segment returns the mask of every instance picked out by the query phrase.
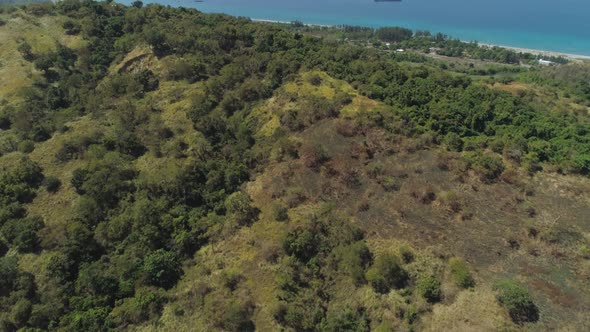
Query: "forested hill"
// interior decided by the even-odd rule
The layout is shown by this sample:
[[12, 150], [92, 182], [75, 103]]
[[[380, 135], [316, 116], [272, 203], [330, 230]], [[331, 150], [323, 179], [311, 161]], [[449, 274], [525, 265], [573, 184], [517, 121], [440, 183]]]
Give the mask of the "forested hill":
[[178, 331], [201, 330], [245, 331], [542, 330], [584, 330], [589, 326], [590, 290], [590, 145], [588, 64], [569, 64], [552, 68], [525, 68], [456, 60], [449, 63], [411, 53], [403, 56], [274, 24], [256, 23], [246, 19], [136, 2], [131, 8], [112, 2], [70, 1], [0, 8], [0, 331]]

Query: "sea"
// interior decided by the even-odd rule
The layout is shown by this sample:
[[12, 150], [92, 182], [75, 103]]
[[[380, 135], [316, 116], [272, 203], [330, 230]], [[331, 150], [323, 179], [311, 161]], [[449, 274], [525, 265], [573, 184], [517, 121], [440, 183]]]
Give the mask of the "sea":
[[[300, 21], [307, 24], [330, 25], [351, 25], [375, 27], [392, 26], [399, 26], [417, 30], [427, 30], [433, 33], [440, 32], [460, 40], [514, 47], [590, 56], [590, 0], [410, 0], [378, 2], [371, 0], [204, 0], [200, 2], [193, 0], [143, 0], [144, 4], [155, 3], [177, 7], [191, 7], [207, 13], [223, 13], [255, 19], [282, 21]], [[133, 0], [120, 0], [121, 3], [130, 4]]]

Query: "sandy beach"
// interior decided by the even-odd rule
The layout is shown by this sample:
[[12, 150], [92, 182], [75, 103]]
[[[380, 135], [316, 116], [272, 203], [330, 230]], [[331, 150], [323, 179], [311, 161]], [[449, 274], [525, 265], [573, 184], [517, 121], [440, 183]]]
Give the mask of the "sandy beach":
[[556, 56], [557, 57], [561, 56], [571, 60], [579, 60], [590, 61], [590, 56], [565, 53], [553, 51], [542, 50], [523, 48], [499, 45], [480, 43], [477, 44], [481, 46], [491, 47], [495, 46], [519, 52], [526, 53], [530, 53], [536, 55]]

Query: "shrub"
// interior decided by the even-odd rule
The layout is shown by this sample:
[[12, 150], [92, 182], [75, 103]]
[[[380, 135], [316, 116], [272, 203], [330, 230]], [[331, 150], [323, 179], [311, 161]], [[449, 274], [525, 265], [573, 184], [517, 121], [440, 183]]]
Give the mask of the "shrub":
[[83, 185], [87, 180], [89, 176], [90, 175], [88, 170], [82, 169], [77, 169], [73, 171], [71, 181], [72, 186], [74, 187], [77, 193], [81, 195], [85, 193], [85, 192], [82, 187]]
[[288, 218], [288, 210], [286, 207], [279, 203], [275, 203], [272, 207], [272, 212], [273, 218], [277, 221], [286, 221]]
[[527, 290], [511, 280], [507, 280], [496, 283], [495, 290], [498, 292], [497, 299], [507, 310], [511, 318], [515, 323], [520, 324], [527, 322], [536, 322], [539, 318], [539, 312], [537, 307], [533, 301]]
[[107, 331], [112, 330], [112, 321], [109, 315], [110, 308], [101, 307], [99, 308], [94, 308], [84, 311], [74, 311], [68, 314], [66, 314], [60, 322], [60, 326], [63, 330], [70, 331]]
[[502, 153], [505, 147], [504, 141], [502, 139], [496, 138], [489, 144], [490, 149], [494, 152], [497, 153]]
[[420, 279], [417, 284], [416, 288], [419, 294], [427, 300], [428, 302], [433, 303], [440, 301], [441, 295], [440, 283], [435, 277], [430, 276]]
[[397, 178], [389, 176], [386, 176], [381, 179], [381, 185], [385, 191], [390, 192], [397, 191], [399, 190], [401, 186], [400, 182]]
[[472, 136], [474, 137], [469, 137], [464, 139], [464, 141], [463, 150], [468, 151], [474, 151], [480, 149], [486, 148], [487, 146], [487, 137], [483, 136]]
[[11, 313], [11, 317], [13, 322], [17, 327], [21, 327], [25, 325], [29, 318], [31, 314], [32, 309], [32, 305], [30, 301], [26, 299], [19, 299], [16, 303], [12, 308]]
[[479, 176], [481, 180], [485, 182], [489, 182], [493, 181], [501, 175], [505, 168], [505, 167], [501, 158], [495, 155], [489, 154], [484, 154], [477, 152], [473, 152], [475, 153], [470, 153], [464, 157], [464, 161], [468, 167], [474, 170]]
[[9, 248], [3, 240], [0, 240], [0, 257], [4, 256], [7, 252], [8, 252]]
[[415, 258], [412, 250], [409, 246], [405, 245], [404, 245], [399, 248], [399, 253], [404, 263], [408, 264], [409, 263], [413, 262]]
[[236, 290], [240, 282], [242, 281], [243, 277], [240, 273], [233, 271], [223, 271], [221, 275], [221, 279], [222, 283], [228, 290], [232, 291]]
[[33, 54], [31, 45], [28, 42], [24, 41], [17, 47], [17, 49], [26, 61], [31, 61], [35, 59], [35, 55]]
[[304, 163], [306, 167], [314, 169], [317, 168], [329, 160], [330, 158], [325, 149], [321, 144], [317, 144], [313, 145], [308, 145], [303, 148], [302, 158]]
[[341, 177], [342, 181], [347, 187], [351, 189], [355, 189], [359, 188], [362, 184], [361, 177], [361, 173], [359, 170], [355, 169], [347, 169], [347, 170], [343, 172]]
[[318, 234], [316, 234], [310, 230], [305, 228], [298, 228], [288, 233], [283, 243], [283, 247], [286, 253], [294, 256], [301, 261], [306, 262], [308, 261], [318, 253], [319, 247]]
[[12, 124], [12, 122], [9, 115], [5, 113], [0, 113], [0, 130], [7, 130], [11, 128]]
[[404, 319], [410, 324], [411, 324], [416, 321], [416, 320], [418, 317], [418, 312], [415, 306], [411, 305], [407, 307], [404, 313]]
[[29, 140], [24, 140], [18, 144], [18, 151], [22, 152], [23, 153], [30, 153], [34, 150], [35, 146], [33, 141]]
[[376, 292], [381, 293], [386, 293], [393, 288], [401, 288], [405, 286], [408, 277], [406, 272], [399, 263], [397, 258], [392, 255], [387, 254], [378, 256], [371, 268], [367, 271], [366, 276], [367, 281], [371, 284]]
[[347, 309], [329, 313], [326, 320], [326, 331], [370, 331], [370, 321], [366, 311], [362, 308], [355, 310], [348, 308]]
[[39, 246], [39, 239], [37, 233], [37, 231], [44, 227], [43, 219], [39, 217], [28, 217], [23, 219], [13, 219], [3, 225], [1, 232], [14, 248], [15, 248], [20, 252], [30, 252], [36, 250]]
[[80, 33], [81, 29], [80, 25], [72, 21], [69, 20], [65, 22], [64, 21], [63, 26], [64, 30], [67, 35], [76, 35]]
[[126, 325], [132, 323], [136, 323], [158, 317], [165, 302], [165, 293], [161, 290], [150, 288], [141, 288], [136, 291], [135, 297], [125, 299], [122, 304], [114, 308], [110, 315], [114, 324], [119, 325]]
[[451, 132], [446, 135], [444, 141], [446, 146], [449, 151], [455, 151], [459, 152], [462, 151], [464, 142], [458, 134]]
[[383, 174], [384, 170], [385, 167], [383, 163], [379, 161], [377, 161], [370, 163], [367, 167], [367, 173], [370, 177], [374, 179]]
[[159, 249], [146, 257], [143, 264], [143, 270], [146, 275], [146, 280], [148, 284], [165, 288], [171, 288], [175, 284], [182, 274], [181, 264], [174, 253], [167, 251], [163, 249]]
[[308, 80], [311, 85], [318, 86], [322, 84], [322, 78], [317, 74], [312, 74], [308, 79]]
[[388, 292], [389, 288], [386, 283], [384, 276], [375, 268], [370, 268], [366, 273], [365, 277], [367, 281], [373, 288], [376, 292], [381, 293], [383, 294]]
[[60, 188], [61, 186], [61, 182], [58, 178], [50, 176], [45, 179], [45, 183], [46, 189], [48, 192], [53, 193], [57, 192]]
[[365, 281], [365, 271], [371, 262], [372, 260], [372, 255], [365, 243], [361, 241], [359, 241], [349, 246], [336, 248], [334, 252], [339, 261], [338, 266], [338, 270], [348, 274], [354, 281], [356, 285], [362, 285]]
[[301, 188], [297, 187], [293, 187], [295, 188], [289, 188], [285, 194], [285, 200], [289, 208], [293, 208], [296, 207], [302, 203], [307, 199], [305, 192]]
[[17, 257], [13, 256], [5, 256], [0, 258], [0, 296], [4, 296], [9, 294], [13, 288], [18, 276], [18, 261]]
[[255, 331], [255, 327], [250, 317], [251, 317], [254, 310], [254, 305], [250, 302], [243, 303], [236, 301], [232, 301], [228, 303], [224, 309], [222, 319], [221, 326], [224, 330], [231, 331], [237, 331], [244, 332]]
[[446, 206], [450, 212], [452, 212], [456, 213], [460, 211], [461, 211], [463, 205], [461, 200], [458, 195], [455, 191], [449, 191], [442, 193], [440, 196], [441, 200]]
[[248, 225], [252, 223], [258, 219], [259, 210], [252, 206], [252, 201], [248, 194], [241, 192], [236, 192], [231, 195], [225, 200], [224, 204], [228, 215], [235, 220], [236, 220], [239, 225]]
[[470, 288], [474, 286], [475, 282], [469, 270], [467, 263], [461, 258], [456, 257], [450, 259], [449, 262], [450, 271], [452, 280], [458, 287], [465, 288]]

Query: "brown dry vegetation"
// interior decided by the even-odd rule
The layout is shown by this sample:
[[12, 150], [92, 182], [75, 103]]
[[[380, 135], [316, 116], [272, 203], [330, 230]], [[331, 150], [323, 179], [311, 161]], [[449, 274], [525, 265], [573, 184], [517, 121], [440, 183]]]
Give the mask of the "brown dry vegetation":
[[[367, 287], [359, 288], [352, 297], [346, 280], [342, 280], [335, 285], [336, 302], [343, 306], [357, 306], [387, 308], [369, 314], [376, 321], [387, 321], [401, 328], [400, 310], [432, 311], [418, 323], [425, 330], [491, 331], [517, 328], [498, 304], [491, 289], [493, 281], [510, 276], [528, 286], [541, 311], [541, 320], [534, 329], [554, 329], [565, 326], [578, 330], [590, 322], [581, 314], [590, 307], [587, 268], [579, 252], [581, 243], [588, 240], [590, 181], [586, 179], [539, 173], [532, 178], [517, 172], [518, 181], [510, 181], [508, 176], [492, 183], [482, 183], [477, 175], [459, 169], [461, 154], [442, 151], [416, 139], [401, 138], [361, 122], [359, 114], [371, 109], [349, 109], [337, 119], [323, 119], [291, 134], [289, 140], [297, 143], [300, 157], [280, 157], [245, 187], [261, 212], [260, 222], [241, 230], [227, 240], [205, 247], [196, 254], [194, 266], [186, 269], [187, 276], [174, 291], [177, 300], [167, 306], [159, 324], [141, 329], [172, 331], [188, 325], [206, 326], [201, 313], [191, 311], [182, 316], [174, 315], [175, 309], [194, 301], [203, 284], [217, 284], [223, 271], [241, 271], [240, 289], [251, 297], [256, 307], [253, 320], [260, 330], [279, 329], [272, 317], [278, 291], [274, 281], [282, 238], [289, 228], [273, 218], [272, 206], [277, 202], [288, 207], [289, 224], [296, 225], [327, 204], [365, 231], [370, 251], [397, 253], [403, 247], [412, 246], [418, 261], [407, 266], [408, 271], [441, 271], [450, 257], [462, 256], [470, 263], [478, 285], [473, 291], [457, 289], [448, 275], [443, 281], [443, 302], [432, 307], [416, 302], [417, 307], [406, 308], [394, 292], [382, 298]], [[297, 109], [299, 105], [283, 101], [283, 92], [279, 92], [256, 112], [269, 121], [260, 136], [272, 135], [267, 129], [282, 130], [277, 124], [270, 124], [288, 108]], [[304, 91], [311, 94], [333, 96], [334, 81], [324, 76], [321, 86], [309, 86], [304, 76], [285, 88], [286, 92]], [[309, 148], [320, 144], [330, 158], [320, 165], [309, 166]], [[398, 190], [385, 190], [384, 179], [395, 179], [399, 185]], [[579, 243], [571, 241], [571, 237], [580, 239]], [[352, 101], [352, 105], [368, 105]], [[345, 86], [344, 91], [355, 93]]]

